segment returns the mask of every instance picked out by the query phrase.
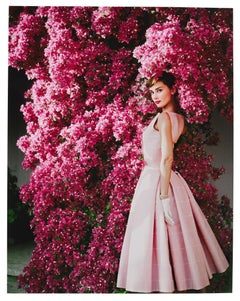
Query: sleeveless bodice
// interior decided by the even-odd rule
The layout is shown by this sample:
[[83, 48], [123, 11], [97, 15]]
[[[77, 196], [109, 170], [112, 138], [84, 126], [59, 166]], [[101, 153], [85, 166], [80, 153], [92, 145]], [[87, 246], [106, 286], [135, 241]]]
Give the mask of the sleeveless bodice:
[[[146, 164], [146, 165], [159, 168], [159, 166], [161, 159], [161, 137], [160, 132], [155, 129], [154, 125], [158, 118], [160, 113], [158, 113], [153, 119], [150, 123], [145, 129], [143, 133], [143, 137], [142, 146], [144, 160]], [[172, 139], [173, 143], [176, 143], [182, 132], [184, 127], [184, 118], [182, 115], [172, 112], [168, 112], [171, 121], [172, 129]]]

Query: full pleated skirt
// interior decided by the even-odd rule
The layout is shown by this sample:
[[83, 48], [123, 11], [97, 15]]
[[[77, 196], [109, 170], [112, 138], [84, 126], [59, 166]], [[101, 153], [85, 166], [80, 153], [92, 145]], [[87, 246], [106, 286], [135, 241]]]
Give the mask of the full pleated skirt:
[[142, 172], [137, 185], [133, 199], [127, 225], [120, 259], [117, 283], [117, 287], [124, 288], [128, 291], [137, 292], [171, 292], [192, 289], [198, 290], [209, 285], [209, 281], [212, 277], [213, 273], [225, 271], [229, 265], [206, 219], [194, 198], [187, 184], [180, 174], [172, 171], [170, 185], [170, 198], [171, 208], [174, 220], [174, 225], [167, 225], [164, 220], [163, 209], [159, 197], [159, 183], [160, 177], [159, 170], [153, 167], [145, 166]]

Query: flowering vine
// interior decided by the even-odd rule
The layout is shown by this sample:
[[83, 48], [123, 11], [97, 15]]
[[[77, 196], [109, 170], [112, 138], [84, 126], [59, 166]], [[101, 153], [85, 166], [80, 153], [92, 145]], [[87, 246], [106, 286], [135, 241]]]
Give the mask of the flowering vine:
[[[174, 165], [185, 177], [218, 237], [227, 256], [231, 260], [231, 210], [228, 198], [224, 195], [218, 203], [218, 192], [210, 183], [211, 179], [215, 180], [225, 171], [211, 166], [213, 157], [206, 154], [203, 145], [215, 143], [216, 137], [207, 121], [211, 112], [217, 108], [228, 120], [232, 117], [231, 86], [232, 43], [231, 10], [227, 9], [152, 8], [126, 7], [27, 7], [16, 9], [10, 7], [9, 50], [9, 65], [18, 69], [24, 69], [33, 86], [25, 94], [26, 102], [21, 108], [27, 127], [25, 135], [18, 140], [18, 146], [25, 153], [23, 168], [32, 169], [30, 181], [21, 188], [21, 199], [33, 209], [32, 227], [36, 245], [29, 263], [19, 277], [19, 284], [29, 292], [87, 292], [104, 293], [115, 291], [119, 256], [132, 197], [142, 166], [141, 139], [142, 130], [149, 122], [148, 114], [153, 112], [153, 105], [146, 97], [145, 83], [146, 77], [164, 70], [171, 71], [176, 77], [180, 105], [189, 120], [188, 135], [178, 143]], [[221, 290], [222, 284], [220, 280], [212, 285], [212, 289]]]

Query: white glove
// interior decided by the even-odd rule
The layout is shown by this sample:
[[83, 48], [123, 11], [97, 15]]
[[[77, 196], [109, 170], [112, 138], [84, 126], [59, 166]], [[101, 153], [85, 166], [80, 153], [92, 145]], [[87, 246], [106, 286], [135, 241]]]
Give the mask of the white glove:
[[165, 198], [161, 200], [164, 214], [165, 221], [169, 224], [172, 225], [174, 224], [174, 219], [173, 221], [172, 213], [170, 207], [170, 198], [168, 197], [169, 198]]

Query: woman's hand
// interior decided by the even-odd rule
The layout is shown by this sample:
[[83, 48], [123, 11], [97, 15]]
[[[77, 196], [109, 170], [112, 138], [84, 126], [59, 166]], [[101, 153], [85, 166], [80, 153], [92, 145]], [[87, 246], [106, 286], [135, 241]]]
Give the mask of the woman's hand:
[[170, 198], [168, 197], [169, 198], [165, 198], [161, 200], [163, 208], [164, 216], [165, 220], [169, 225], [173, 225], [174, 223], [170, 206]]

